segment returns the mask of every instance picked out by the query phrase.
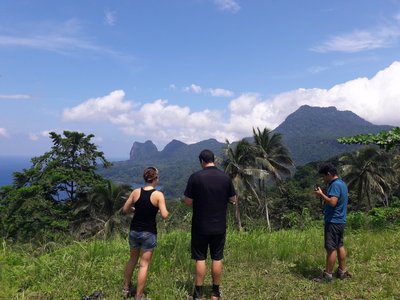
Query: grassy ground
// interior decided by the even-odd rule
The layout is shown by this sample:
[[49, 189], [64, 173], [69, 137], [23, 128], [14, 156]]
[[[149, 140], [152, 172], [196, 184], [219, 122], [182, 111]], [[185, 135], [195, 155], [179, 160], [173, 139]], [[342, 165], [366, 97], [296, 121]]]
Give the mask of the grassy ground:
[[[400, 230], [347, 232], [345, 239], [348, 255], [349, 270], [353, 275], [353, 279], [325, 284], [314, 283], [312, 278], [318, 275], [324, 264], [325, 253], [323, 247], [322, 228], [304, 230], [304, 231], [289, 230], [270, 233], [259, 231], [239, 233], [233, 231], [228, 233], [224, 264], [223, 281], [221, 287], [225, 299], [392, 299], [400, 299]], [[128, 247], [125, 239], [116, 237], [109, 240], [74, 242], [67, 245], [50, 243], [36, 248], [31, 245], [10, 245], [3, 241], [0, 250], [0, 299], [77, 299], [96, 290], [101, 290], [104, 294], [104, 299], [121, 299], [122, 275], [124, 265], [128, 257]], [[159, 235], [159, 243], [154, 255], [146, 289], [147, 296], [154, 300], [186, 299], [187, 293], [192, 290], [194, 263], [190, 260], [189, 249], [190, 236], [188, 232], [175, 231]], [[212, 282], [208, 273], [206, 284], [208, 288]]]

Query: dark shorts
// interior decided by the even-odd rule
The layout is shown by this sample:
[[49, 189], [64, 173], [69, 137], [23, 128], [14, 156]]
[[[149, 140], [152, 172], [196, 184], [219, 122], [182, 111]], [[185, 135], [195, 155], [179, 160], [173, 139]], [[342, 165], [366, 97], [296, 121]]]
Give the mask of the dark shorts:
[[223, 255], [225, 242], [226, 233], [214, 235], [206, 235], [194, 233], [192, 231], [191, 244], [191, 249], [192, 259], [197, 260], [206, 260], [207, 257], [208, 247], [210, 248], [210, 255], [212, 260], [219, 260], [223, 259]]
[[142, 232], [131, 230], [129, 236], [129, 244], [131, 249], [136, 248], [143, 249], [141, 250], [148, 251], [153, 251], [157, 244], [157, 235], [153, 233], [145, 231]]
[[335, 250], [343, 246], [344, 234], [345, 224], [327, 223], [325, 223], [324, 230], [324, 245], [326, 250]]

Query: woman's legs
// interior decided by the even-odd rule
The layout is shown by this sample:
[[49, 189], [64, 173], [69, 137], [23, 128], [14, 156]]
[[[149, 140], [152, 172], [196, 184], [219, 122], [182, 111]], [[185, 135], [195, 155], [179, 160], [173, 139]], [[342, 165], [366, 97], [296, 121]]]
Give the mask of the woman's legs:
[[124, 275], [124, 289], [129, 289], [129, 286], [132, 278], [133, 272], [134, 269], [137, 263], [139, 257], [140, 249], [138, 248], [132, 248], [130, 252], [130, 258], [126, 265]]
[[137, 285], [136, 296], [140, 296], [143, 295], [144, 291], [144, 287], [147, 279], [148, 270], [150, 262], [152, 257], [153, 251], [142, 251], [142, 253], [140, 259], [138, 277], [137, 281]]

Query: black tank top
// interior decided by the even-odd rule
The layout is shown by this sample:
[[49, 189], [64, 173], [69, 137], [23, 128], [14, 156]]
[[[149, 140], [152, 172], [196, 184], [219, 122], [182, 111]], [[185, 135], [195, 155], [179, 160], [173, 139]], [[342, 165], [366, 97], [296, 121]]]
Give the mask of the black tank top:
[[156, 189], [149, 190], [145, 190], [141, 188], [140, 196], [138, 200], [134, 204], [135, 209], [135, 213], [130, 226], [130, 230], [138, 231], [140, 232], [145, 231], [157, 234], [156, 220], [156, 216], [159, 209], [152, 204], [150, 200], [151, 195]]

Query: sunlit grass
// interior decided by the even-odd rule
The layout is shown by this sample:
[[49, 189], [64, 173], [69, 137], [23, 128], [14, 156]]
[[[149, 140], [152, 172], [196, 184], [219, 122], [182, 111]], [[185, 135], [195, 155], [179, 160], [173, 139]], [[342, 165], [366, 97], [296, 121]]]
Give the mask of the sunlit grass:
[[[348, 260], [349, 270], [354, 275], [352, 279], [347, 281], [336, 280], [329, 284], [319, 284], [312, 281], [324, 264], [325, 254], [323, 247], [323, 228], [312, 228], [307, 230], [296, 230], [278, 231], [270, 233], [260, 230], [241, 233], [230, 231], [227, 237], [223, 277], [221, 286], [225, 299], [400, 299], [400, 272], [398, 266], [400, 259], [400, 230], [347, 232], [345, 241], [349, 256]], [[0, 252], [0, 299], [78, 299], [97, 290], [102, 290], [105, 299], [121, 299], [122, 273], [129, 254], [127, 240], [122, 237], [115, 237], [110, 239], [63, 243], [53, 243], [40, 246], [1, 243]], [[193, 286], [194, 263], [190, 258], [190, 232], [174, 231], [159, 234], [158, 246], [155, 251], [145, 292], [152, 300], [184, 299]], [[210, 286], [211, 280], [208, 272], [206, 287]]]

